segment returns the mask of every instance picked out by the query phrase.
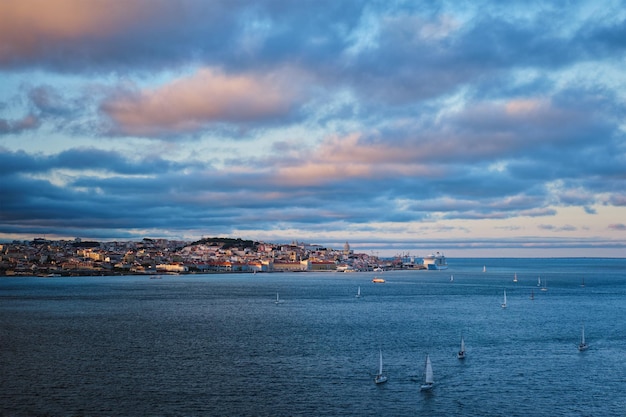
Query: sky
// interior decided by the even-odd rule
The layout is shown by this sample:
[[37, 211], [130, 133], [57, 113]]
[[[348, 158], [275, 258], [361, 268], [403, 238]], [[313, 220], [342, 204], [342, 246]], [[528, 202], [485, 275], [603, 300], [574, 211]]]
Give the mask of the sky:
[[45, 237], [51, 239], [140, 240], [145, 237], [192, 240], [215, 235], [280, 243], [296, 241], [341, 248], [347, 240], [355, 251], [385, 256], [404, 254], [419, 256], [442, 250], [448, 257], [565, 256], [626, 256], [626, 2], [606, 0], [576, 1], [386, 1], [88, 0], [3, 0], [0, 4], [0, 241]]

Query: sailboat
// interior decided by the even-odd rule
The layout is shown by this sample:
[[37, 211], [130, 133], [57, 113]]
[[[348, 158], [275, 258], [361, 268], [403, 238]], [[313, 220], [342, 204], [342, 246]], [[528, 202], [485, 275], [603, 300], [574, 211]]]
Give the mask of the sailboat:
[[276, 297], [275, 304], [280, 304], [284, 301], [280, 300], [279, 295], [277, 292]]
[[354, 296], [357, 298], [360, 298], [361, 296], [361, 290], [359, 285], [357, 292], [358, 293]]
[[450, 277], [450, 282], [453, 282], [454, 280], [454, 278], [452, 274]]
[[381, 384], [387, 382], [387, 377], [383, 375], [383, 367], [382, 350], [380, 350], [379, 353], [379, 369], [374, 381], [375, 381], [376, 384]]
[[461, 338], [460, 350], [457, 354], [457, 358], [460, 359], [465, 359], [466, 354], [465, 349], [464, 339], [462, 335]]
[[581, 287], [585, 287], [584, 277], [582, 277]]
[[588, 345], [585, 341], [584, 324], [582, 326], [581, 341], [578, 346], [578, 350], [582, 352], [582, 351], [587, 350], [589, 346]]
[[513, 282], [518, 282], [517, 274], [515, 272]]
[[503, 302], [502, 302], [501, 306], [502, 308], [506, 308], [507, 306], [506, 290], [504, 290]]
[[427, 355], [425, 364], [424, 373], [424, 381], [420, 386], [420, 390], [422, 391], [426, 391], [431, 390], [434, 384], [433, 373], [432, 367], [429, 355]]
[[483, 266], [483, 271], [481, 272], [486, 272], [486, 265]]
[[540, 287], [541, 285], [541, 280], [539, 276], [538, 279], [537, 286]]
[[547, 288], [547, 280], [544, 280], [543, 287], [542, 286], [541, 291], [545, 291], [549, 290]]

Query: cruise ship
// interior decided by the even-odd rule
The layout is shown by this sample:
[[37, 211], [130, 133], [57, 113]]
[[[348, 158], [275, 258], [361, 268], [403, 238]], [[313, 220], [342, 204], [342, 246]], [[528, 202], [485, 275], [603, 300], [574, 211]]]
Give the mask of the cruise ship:
[[431, 254], [423, 258], [423, 263], [427, 270], [443, 270], [448, 268], [445, 256], [441, 253], [437, 252], [436, 254]]

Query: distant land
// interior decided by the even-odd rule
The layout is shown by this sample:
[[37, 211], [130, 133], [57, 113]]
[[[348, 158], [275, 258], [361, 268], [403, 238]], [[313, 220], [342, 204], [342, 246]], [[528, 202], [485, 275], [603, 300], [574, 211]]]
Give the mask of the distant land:
[[311, 272], [334, 271], [344, 272], [365, 271], [377, 271], [397, 269], [426, 269], [422, 260], [405, 256], [398, 256], [391, 259], [383, 259], [370, 254], [355, 253], [347, 241], [341, 249], [328, 248], [320, 245], [297, 242], [278, 244], [235, 238], [213, 237], [191, 242], [175, 240], [145, 238], [140, 241], [116, 241], [112, 242], [84, 241], [79, 238], [72, 240], [52, 240], [37, 238], [31, 241], [16, 241], [0, 244], [0, 276], [39, 276], [44, 277], [93, 275], [174, 274], [283, 272]]

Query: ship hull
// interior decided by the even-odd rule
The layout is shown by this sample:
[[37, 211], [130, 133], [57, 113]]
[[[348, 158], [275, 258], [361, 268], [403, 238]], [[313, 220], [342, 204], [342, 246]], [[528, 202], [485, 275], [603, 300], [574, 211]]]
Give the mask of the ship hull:
[[444, 270], [448, 268], [445, 256], [437, 252], [436, 254], [432, 254], [428, 256], [423, 259], [423, 265], [429, 270]]

